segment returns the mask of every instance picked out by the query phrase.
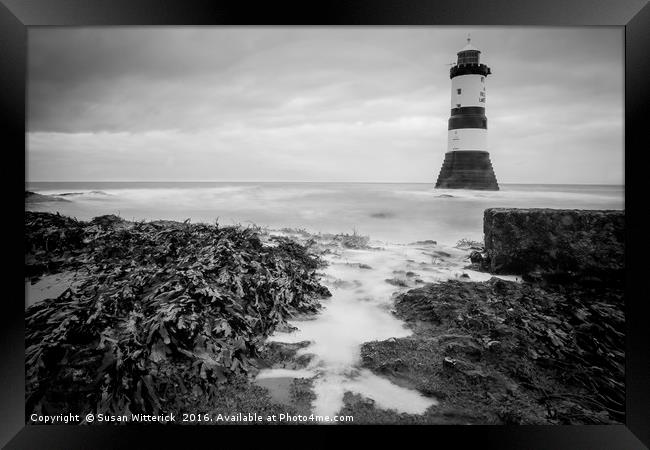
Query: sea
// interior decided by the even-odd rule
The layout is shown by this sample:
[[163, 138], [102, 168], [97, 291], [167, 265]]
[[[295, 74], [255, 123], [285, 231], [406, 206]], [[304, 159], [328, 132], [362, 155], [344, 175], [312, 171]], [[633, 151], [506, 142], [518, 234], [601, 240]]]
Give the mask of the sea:
[[433, 183], [399, 183], [233, 182], [31, 182], [26, 185], [27, 190], [42, 194], [57, 195], [68, 201], [26, 204], [28, 210], [56, 212], [82, 220], [105, 214], [115, 214], [127, 220], [156, 220], [160, 219], [227, 224], [256, 225], [273, 229], [292, 228], [317, 233], [358, 233], [377, 240], [394, 243], [406, 243], [422, 240], [433, 240], [446, 244], [455, 244], [459, 239], [483, 240], [483, 210], [496, 207], [532, 208], [605, 209], [624, 210], [624, 185], [500, 184], [500, 191], [483, 191], [434, 189]]

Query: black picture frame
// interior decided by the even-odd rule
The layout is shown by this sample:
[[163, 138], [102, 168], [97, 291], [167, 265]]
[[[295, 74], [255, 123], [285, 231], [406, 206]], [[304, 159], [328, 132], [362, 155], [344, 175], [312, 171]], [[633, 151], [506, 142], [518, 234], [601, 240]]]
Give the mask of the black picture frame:
[[335, 445], [343, 429], [401, 440], [407, 437], [411, 446], [420, 441], [431, 445], [458, 448], [536, 449], [640, 449], [650, 447], [650, 332], [647, 299], [642, 285], [648, 245], [643, 220], [645, 202], [643, 152], [649, 150], [646, 135], [650, 97], [650, 6], [647, 0], [547, 0], [543, 1], [475, 0], [416, 1], [378, 0], [360, 0], [309, 2], [269, 2], [252, 5], [244, 1], [172, 0], [0, 0], [0, 109], [4, 146], [1, 180], [6, 184], [5, 213], [5, 242], [18, 242], [17, 234], [23, 232], [24, 203], [19, 188], [24, 191], [27, 28], [39, 26], [119, 25], [387, 25], [614, 26], [625, 27], [625, 145], [626, 285], [626, 424], [602, 426], [544, 426], [327, 427], [319, 426], [244, 428], [240, 427], [160, 426], [50, 426], [24, 425], [24, 299], [20, 294], [24, 289], [20, 275], [24, 253], [21, 245], [5, 246], [6, 275], [2, 322], [0, 327], [2, 359], [0, 378], [1, 400], [0, 443], [11, 449], [66, 448], [123, 448], [156, 446], [155, 441], [165, 443], [164, 447], [188, 446], [196, 439], [206, 439], [215, 446], [222, 446], [232, 439], [235, 445], [250, 447], [250, 436], [259, 432], [270, 442], [282, 435], [285, 446], [288, 432], [297, 445], [313, 446], [316, 432], [325, 436], [316, 443]]

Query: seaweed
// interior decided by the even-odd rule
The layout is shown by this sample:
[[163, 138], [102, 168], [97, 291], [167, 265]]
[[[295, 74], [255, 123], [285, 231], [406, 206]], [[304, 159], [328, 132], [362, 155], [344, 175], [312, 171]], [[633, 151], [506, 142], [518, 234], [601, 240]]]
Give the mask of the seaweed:
[[466, 238], [461, 238], [463, 239], [458, 240], [455, 246], [457, 248], [461, 249], [482, 250], [484, 249], [484, 245], [483, 243], [479, 241]]
[[370, 239], [369, 236], [365, 236], [357, 233], [357, 231], [353, 229], [353, 234], [342, 233], [334, 235], [333, 241], [341, 245], [346, 248], [353, 249], [365, 249], [369, 247], [369, 243]]
[[256, 372], [255, 361], [263, 339], [295, 313], [315, 313], [320, 307], [319, 299], [331, 294], [320, 282], [316, 271], [326, 263], [309, 248], [285, 238], [270, 243], [262, 241], [256, 228], [183, 223], [127, 222], [115, 216], [104, 216], [85, 222], [54, 214], [26, 212], [26, 264], [32, 277], [63, 270], [76, 270], [84, 274], [83, 282], [54, 298], [33, 305], [26, 310], [26, 416], [33, 412], [88, 411], [116, 414], [186, 411], [191, 405], [219, 394], [217, 386], [236, 376], [251, 375]]

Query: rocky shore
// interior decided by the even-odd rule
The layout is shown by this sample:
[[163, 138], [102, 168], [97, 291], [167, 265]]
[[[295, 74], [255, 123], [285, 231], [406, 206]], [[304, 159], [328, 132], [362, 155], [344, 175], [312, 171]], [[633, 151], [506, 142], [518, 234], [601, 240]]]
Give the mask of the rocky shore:
[[[357, 390], [345, 390], [339, 414], [354, 416], [353, 424], [603, 424], [624, 422], [624, 326], [621, 240], [622, 217], [614, 213], [587, 212], [588, 222], [577, 212], [523, 210], [485, 211], [486, 243], [464, 240], [451, 249], [431, 240], [402, 245], [379, 245], [358, 234], [316, 235], [303, 230], [285, 229], [272, 232], [256, 227], [206, 225], [166, 221], [130, 222], [115, 216], [103, 216], [84, 222], [55, 214], [26, 212], [26, 280], [37, 285], [51, 278], [61, 286], [26, 307], [26, 411], [55, 414], [61, 411], [134, 412], [145, 413], [199, 411], [203, 413], [254, 412], [258, 414], [307, 414], [314, 411], [318, 383], [328, 376], [327, 358], [339, 361], [337, 352], [352, 352], [345, 377]], [[363, 320], [369, 314], [384, 314], [397, 323], [393, 332], [359, 340], [341, 341], [343, 349], [319, 348], [328, 354], [313, 355], [314, 342], [300, 338], [285, 342], [267, 339], [278, 332], [287, 338], [319, 316], [323, 298], [329, 310]], [[354, 384], [362, 370], [429, 400], [422, 413], [402, 413], [366, 395]], [[524, 283], [489, 276], [498, 261], [497, 271], [524, 275]], [[580, 229], [594, 218], [600, 221], [598, 230]], [[266, 368], [278, 377], [255, 379]], [[365, 325], [371, 333], [375, 321]], [[403, 320], [411, 334], [400, 327]]]
[[428, 284], [400, 295], [395, 302], [396, 315], [408, 323], [414, 334], [405, 338], [366, 343], [362, 348], [362, 365], [395, 382], [439, 399], [440, 404], [422, 416], [407, 416], [377, 412], [370, 404], [359, 402], [348, 408], [361, 420], [396, 423], [569, 424], [623, 423], [625, 417], [624, 358], [623, 212], [604, 211], [487, 209], [484, 220], [486, 246], [471, 253], [471, 267], [499, 273], [520, 273], [527, 280], [522, 284], [494, 278], [486, 282], [449, 281], [438, 284]]
[[[408, 323], [414, 335], [404, 338], [366, 343], [362, 348], [362, 365], [398, 384], [416, 389], [439, 400], [440, 404], [423, 415], [409, 418], [394, 415], [386, 418], [387, 422], [401, 423], [405, 420], [422, 423], [525, 424], [590, 424], [619, 423], [624, 420], [624, 336], [623, 291], [621, 287], [597, 287], [544, 285], [533, 283], [515, 283], [494, 278], [482, 283], [457, 281], [428, 285], [409, 291], [396, 299], [396, 314]], [[368, 421], [375, 421], [375, 414], [367, 411]]]

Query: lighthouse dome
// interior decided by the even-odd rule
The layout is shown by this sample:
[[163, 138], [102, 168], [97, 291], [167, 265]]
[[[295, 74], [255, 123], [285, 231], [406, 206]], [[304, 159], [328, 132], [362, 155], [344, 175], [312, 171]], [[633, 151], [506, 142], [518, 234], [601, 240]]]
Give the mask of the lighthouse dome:
[[480, 51], [479, 49], [478, 49], [469, 42], [458, 52], [473, 51], [481, 52]]

